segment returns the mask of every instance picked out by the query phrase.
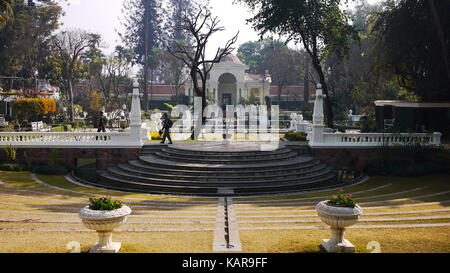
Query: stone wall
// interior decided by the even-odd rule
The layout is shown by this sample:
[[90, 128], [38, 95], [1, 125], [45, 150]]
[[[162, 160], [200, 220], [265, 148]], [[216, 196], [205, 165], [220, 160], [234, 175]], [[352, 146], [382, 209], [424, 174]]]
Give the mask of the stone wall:
[[360, 170], [364, 170], [370, 163], [374, 163], [377, 159], [377, 148], [312, 148], [312, 154], [314, 158], [322, 161], [326, 163], [331, 167], [340, 169], [346, 165], [351, 164]]
[[[59, 163], [64, 164], [74, 169], [77, 167], [77, 159], [82, 158], [96, 158], [96, 166], [97, 170], [102, 170], [120, 163], [124, 163], [130, 160], [139, 158], [140, 149], [136, 148], [88, 148], [84, 149], [78, 148], [57, 148], [58, 153]], [[46, 163], [49, 161], [51, 150], [50, 148], [18, 148], [17, 153], [16, 162], [21, 163], [28, 161], [32, 163]], [[1, 161], [6, 162], [6, 155], [3, 149], [0, 154]]]

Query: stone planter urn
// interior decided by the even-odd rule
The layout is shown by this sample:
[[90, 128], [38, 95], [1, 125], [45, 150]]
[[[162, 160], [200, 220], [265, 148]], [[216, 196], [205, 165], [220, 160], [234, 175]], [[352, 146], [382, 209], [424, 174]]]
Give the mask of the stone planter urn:
[[321, 245], [329, 252], [340, 252], [349, 253], [354, 252], [355, 248], [348, 240], [344, 238], [344, 234], [345, 228], [354, 224], [358, 221], [359, 217], [362, 213], [362, 209], [358, 204], [354, 208], [327, 204], [328, 200], [319, 202], [315, 208], [317, 212], [320, 219], [327, 225], [331, 226], [331, 239], [323, 239]]
[[89, 206], [84, 207], [79, 213], [79, 217], [81, 218], [84, 225], [89, 229], [97, 231], [99, 238], [98, 242], [88, 251], [91, 253], [116, 253], [120, 250], [121, 246], [121, 242], [112, 242], [112, 233], [114, 229], [118, 227], [126, 221], [127, 217], [131, 212], [131, 210], [128, 206], [124, 205], [120, 208], [115, 210], [93, 210], [89, 209]]

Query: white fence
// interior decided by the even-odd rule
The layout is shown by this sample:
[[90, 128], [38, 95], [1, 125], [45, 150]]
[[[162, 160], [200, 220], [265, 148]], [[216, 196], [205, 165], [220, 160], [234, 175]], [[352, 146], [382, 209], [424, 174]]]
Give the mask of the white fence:
[[112, 132], [104, 133], [76, 132], [66, 132], [62, 133], [58, 132], [7, 132], [5, 133], [0, 133], [0, 147], [11, 145], [15, 147], [30, 148], [84, 148], [88, 147], [93, 148], [137, 148], [142, 146], [140, 140], [131, 136], [130, 133], [116, 133]]

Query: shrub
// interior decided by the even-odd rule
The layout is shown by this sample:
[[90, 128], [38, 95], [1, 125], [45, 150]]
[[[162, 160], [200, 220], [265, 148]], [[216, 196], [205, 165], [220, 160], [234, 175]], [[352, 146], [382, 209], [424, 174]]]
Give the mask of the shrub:
[[160, 132], [155, 131], [151, 131], [153, 132], [150, 132], [151, 140], [162, 140], [162, 136], [158, 133]]
[[11, 144], [10, 144], [5, 148], [4, 149], [8, 159], [10, 162], [14, 162], [16, 160], [17, 148], [15, 147]]
[[306, 139], [307, 135], [305, 133], [301, 133], [287, 132], [284, 137], [288, 140], [291, 141], [306, 141]]
[[90, 203], [89, 208], [89, 209], [94, 210], [114, 210], [122, 207], [123, 205], [120, 200], [111, 200], [111, 197], [107, 196], [103, 196], [105, 197], [95, 198], [89, 198]]
[[14, 109], [16, 117], [22, 120], [30, 120], [34, 119], [39, 116], [51, 114], [56, 112], [56, 104], [55, 100], [47, 98], [23, 98], [17, 100], [14, 104]]

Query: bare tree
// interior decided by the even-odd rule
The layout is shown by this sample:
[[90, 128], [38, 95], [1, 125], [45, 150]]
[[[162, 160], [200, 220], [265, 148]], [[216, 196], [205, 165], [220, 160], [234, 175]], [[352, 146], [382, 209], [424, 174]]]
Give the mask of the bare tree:
[[[168, 51], [175, 57], [183, 61], [188, 67], [196, 95], [202, 97], [202, 114], [207, 105], [206, 96], [207, 98], [206, 83], [208, 75], [214, 64], [219, 62], [224, 57], [228, 55], [235, 49], [233, 46], [237, 40], [239, 32], [229, 40], [228, 40], [223, 48], [218, 48], [214, 58], [210, 59], [206, 59], [206, 47], [208, 40], [212, 34], [224, 30], [224, 28], [218, 26], [220, 21], [217, 17], [213, 17], [209, 11], [200, 6], [196, 15], [189, 15], [186, 11], [181, 15], [179, 15], [181, 24], [175, 27], [188, 33], [194, 37], [194, 41], [192, 45], [187, 45], [179, 41], [175, 42], [175, 49], [168, 48]], [[205, 123], [206, 119], [203, 118], [202, 122]], [[201, 82], [201, 87], [199, 84], [199, 77]]]
[[130, 81], [128, 77], [128, 73], [130, 68], [130, 63], [125, 59], [113, 55], [109, 57], [103, 58], [92, 65], [91, 73], [93, 74], [93, 80], [94, 86], [98, 89], [103, 92], [106, 104], [106, 110], [109, 111], [115, 110], [119, 108], [124, 104], [124, 100], [121, 100], [118, 98], [126, 92], [121, 88], [124, 84], [129, 85]]
[[68, 105], [69, 117], [72, 122], [74, 121], [73, 102], [73, 96], [74, 76], [80, 65], [80, 58], [84, 51], [90, 47], [94, 43], [98, 43], [98, 35], [91, 34], [85, 31], [77, 29], [62, 31], [54, 36], [52, 38], [52, 46], [57, 58], [58, 64], [61, 70], [61, 76], [64, 82], [67, 100], [68, 100]]

